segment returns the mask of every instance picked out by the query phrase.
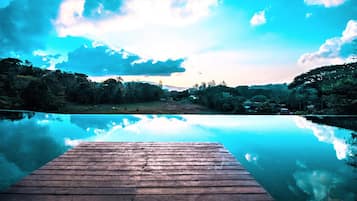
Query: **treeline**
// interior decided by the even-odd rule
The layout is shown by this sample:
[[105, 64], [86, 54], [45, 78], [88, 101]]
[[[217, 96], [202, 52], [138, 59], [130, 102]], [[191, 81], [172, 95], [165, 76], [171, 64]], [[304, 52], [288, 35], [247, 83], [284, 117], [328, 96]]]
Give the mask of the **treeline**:
[[84, 105], [109, 104], [117, 104], [166, 100], [190, 102], [203, 105], [209, 108], [223, 113], [242, 114], [357, 114], [357, 62], [348, 64], [320, 67], [297, 76], [291, 84], [272, 84], [260, 86], [246, 86], [228, 87], [223, 83], [216, 85], [214, 81], [202, 83], [184, 91], [164, 91], [160, 86], [137, 82], [125, 82], [119, 77], [115, 79], [109, 79], [103, 82], [94, 82], [89, 80], [87, 75], [78, 73], [69, 73], [58, 70], [54, 71], [33, 67], [30, 62], [12, 58], [0, 59], [0, 109], [26, 109], [38, 111], [58, 111], [68, 103]]
[[175, 93], [176, 99], [190, 98], [197, 103], [222, 112], [241, 114], [341, 114], [357, 114], [357, 63], [347, 63], [349, 64], [327, 66], [318, 68], [297, 76], [291, 84], [273, 84], [261, 86], [239, 86], [234, 88], [225, 86], [224, 82], [216, 86], [214, 81], [203, 83], [183, 92]]
[[163, 92], [159, 86], [153, 85], [147, 83], [133, 82], [123, 82], [122, 78], [113, 79], [109, 79], [103, 82], [94, 82], [89, 80], [87, 75], [78, 73], [69, 73], [58, 70], [54, 71], [41, 69], [33, 66], [30, 62], [12, 58], [0, 59], [0, 108], [7, 109], [27, 109], [41, 111], [57, 111], [67, 103], [88, 104], [118, 104], [125, 103], [142, 102], [159, 100]]
[[300, 75], [295, 78], [293, 82], [288, 86], [291, 91], [291, 107], [300, 110], [308, 110], [310, 105], [314, 111], [323, 114], [357, 114], [357, 62], [351, 63], [340, 65], [336, 65], [321, 67]]
[[287, 84], [272, 85], [258, 86], [238, 86], [233, 88], [222, 85], [214, 86], [212, 85], [202, 84], [197, 88], [191, 89], [190, 93], [195, 102], [216, 110], [228, 113], [241, 114], [275, 114], [280, 113], [282, 108], [286, 108], [286, 104], [288, 97], [289, 92]]

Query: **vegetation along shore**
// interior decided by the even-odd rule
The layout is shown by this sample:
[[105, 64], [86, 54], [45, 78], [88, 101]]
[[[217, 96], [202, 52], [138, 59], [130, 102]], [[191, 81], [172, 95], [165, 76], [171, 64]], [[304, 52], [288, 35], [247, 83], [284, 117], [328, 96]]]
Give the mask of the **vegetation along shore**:
[[53, 71], [35, 67], [28, 61], [24, 62], [15, 58], [0, 59], [0, 109], [20, 109], [36, 111], [63, 113], [153, 113], [163, 114], [172, 113], [212, 114], [216, 113], [229, 114], [351, 114], [357, 114], [357, 62], [345, 64], [320, 67], [299, 75], [290, 84], [274, 84], [255, 86], [247, 86], [227, 87], [225, 83], [217, 84], [213, 81], [198, 84], [191, 88], [181, 91], [172, 91], [166, 90], [160, 85], [138, 82], [124, 82], [120, 77], [107, 79], [103, 82], [95, 82], [90, 80], [86, 74], [65, 72], [58, 70]]

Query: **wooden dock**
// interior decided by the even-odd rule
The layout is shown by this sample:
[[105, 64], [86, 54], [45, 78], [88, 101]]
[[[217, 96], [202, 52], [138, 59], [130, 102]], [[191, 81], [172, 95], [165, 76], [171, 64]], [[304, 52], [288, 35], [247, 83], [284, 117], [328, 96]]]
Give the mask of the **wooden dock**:
[[4, 192], [0, 194], [0, 200], [12, 201], [17, 200], [50, 201], [78, 201], [95, 201], [99, 200], [110, 201], [219, 201], [272, 201], [272, 197], [266, 192], [221, 144], [215, 143], [124, 143], [86, 142], [65, 153], [34, 172]]

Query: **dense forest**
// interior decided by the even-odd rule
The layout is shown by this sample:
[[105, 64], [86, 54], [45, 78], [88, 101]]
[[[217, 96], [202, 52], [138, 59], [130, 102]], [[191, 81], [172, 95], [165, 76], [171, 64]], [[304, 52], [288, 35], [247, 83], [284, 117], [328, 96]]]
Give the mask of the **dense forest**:
[[37, 68], [32, 66], [30, 62], [12, 58], [8, 58], [0, 61], [0, 108], [5, 109], [27, 109], [37, 111], [57, 111], [67, 103], [88, 104], [113, 104], [154, 101], [159, 100], [162, 95], [162, 89], [158, 86], [146, 83], [134, 82], [123, 82], [119, 76], [117, 79], [109, 79], [101, 83], [90, 81], [87, 75], [78, 73], [69, 73], [58, 70], [54, 71]]
[[35, 67], [28, 61], [23, 61], [13, 58], [0, 59], [0, 109], [26, 109], [36, 111], [46, 111], [61, 112], [61, 108], [70, 103], [82, 105], [121, 104], [148, 102], [156, 101], [166, 102], [188, 102], [205, 106], [215, 111], [222, 113], [245, 114], [357, 114], [357, 63], [320, 67], [298, 76], [289, 84], [273, 84], [258, 86], [247, 86], [227, 87], [224, 82], [216, 85], [214, 81], [198, 84], [191, 88], [183, 91], [173, 91], [163, 90], [161, 86], [138, 82], [125, 82], [119, 77], [101, 82], [93, 82], [84, 74], [63, 72], [59, 70], [52, 71]]
[[197, 87], [194, 93], [197, 97], [197, 102], [220, 111], [233, 113], [268, 114], [276, 113], [285, 114], [357, 114], [357, 62], [340, 65], [334, 65], [317, 68], [294, 78], [293, 82], [289, 84], [280, 84], [260, 86], [238, 86], [234, 88], [228, 87], [222, 84], [215, 86], [213, 81], [208, 84], [204, 83]]

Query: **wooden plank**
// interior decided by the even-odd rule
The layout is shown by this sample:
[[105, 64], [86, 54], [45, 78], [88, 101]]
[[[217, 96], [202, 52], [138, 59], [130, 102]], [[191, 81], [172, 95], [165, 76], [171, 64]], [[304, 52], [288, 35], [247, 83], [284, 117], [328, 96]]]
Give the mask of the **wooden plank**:
[[175, 143], [169, 144], [162, 144], [164, 145], [155, 144], [151, 145], [147, 144], [136, 144], [125, 143], [121, 144], [109, 145], [102, 144], [104, 145], [97, 144], [99, 145], [83, 145], [81, 144], [76, 147], [76, 149], [87, 149], [106, 148], [112, 148], [121, 149], [128, 148], [129, 150], [134, 149], [151, 149], [155, 148], [156, 149], [160, 148], [173, 149], [223, 149], [225, 148], [221, 145], [211, 145], [213, 144], [206, 145], [200, 144], [202, 145], [187, 145], [173, 144]]
[[174, 180], [179, 181], [183, 180], [185, 181], [198, 180], [203, 181], [207, 180], [211, 181], [218, 180], [233, 180], [231, 179], [240, 180], [253, 180], [253, 178], [248, 174], [224, 175], [214, 175], [214, 177], [211, 175], [204, 175], [206, 174], [198, 175], [169, 175], [171, 176], [163, 175], [151, 175], [129, 176], [127, 175], [123, 176], [119, 175], [113, 176], [104, 175], [100, 176], [96, 175], [38, 175], [32, 174], [25, 178], [25, 180], [57, 180], [66, 181], [71, 180], [76, 181], [74, 180], [80, 181], [84, 180], [85, 181], [100, 181], [111, 180], [115, 181], [122, 180], [145, 181], [151, 180], [162, 181], [167, 181]]
[[200, 175], [204, 174], [208, 175], [227, 174], [231, 175], [242, 174], [250, 174], [245, 170], [224, 170], [220, 169], [210, 170], [184, 170], [177, 172], [179, 171], [171, 170], [163, 170], [165, 171], [151, 170], [146, 169], [135, 171], [137, 170], [100, 170], [96, 171], [86, 170], [50, 170], [40, 169], [35, 171], [31, 174], [38, 175], [95, 175], [99, 176], [104, 175], [112, 176], [123, 175], [133, 176], [138, 175]]
[[163, 151], [172, 152], [178, 151], [183, 152], [219, 152], [230, 153], [225, 150], [226, 149], [220, 148], [213, 148], [215, 149], [209, 148], [202, 149], [196, 148], [197, 149], [187, 148], [155, 148], [135, 149], [128, 149], [128, 151], [125, 147], [121, 148], [100, 148], [100, 147], [96, 149], [90, 148], [80, 148], [72, 150], [69, 150], [68, 153], [85, 153], [89, 152], [98, 153], [108, 152], [123, 153], [132, 153], [139, 152], [137, 153], [145, 152], [149, 152], [147, 153], [154, 152], [165, 152]]
[[[59, 157], [57, 158], [60, 159], [69, 159], [76, 158], [74, 159], [82, 158], [86, 159], [105, 158], [114, 159], [112, 158], [123, 160], [130, 159], [134, 159], [134, 157], [138, 157], [137, 160], [150, 158], [151, 159], [173, 159], [177, 160], [184, 159], [193, 159], [197, 160], [202, 159], [210, 159], [210, 158], [223, 160], [226, 159], [234, 160], [236, 159], [232, 156], [224, 154], [209, 154], [211, 153], [203, 154], [180, 154], [182, 153], [168, 154], [163, 153], [161, 154], [98, 154], [88, 155], [90, 154], [82, 155], [67, 155]], [[142, 158], [139, 157], [144, 157]]]
[[158, 154], [166, 152], [169, 154], [172, 153], [177, 153], [179, 152], [183, 154], [189, 154], [189, 153], [193, 154], [197, 154], [202, 153], [202, 154], [211, 153], [215, 154], [217, 153], [221, 153], [230, 154], [227, 150], [221, 149], [204, 149], [196, 150], [188, 149], [184, 150], [180, 149], [153, 149], [135, 150], [115, 149], [110, 149], [107, 148], [103, 149], [87, 149], [69, 150], [67, 154], [69, 155], [74, 154], [111, 154], [109, 153], [116, 154], [144, 154], [142, 153], [153, 154], [158, 153]]
[[243, 194], [247, 193], [252, 194], [266, 193], [266, 192], [263, 188], [259, 187], [251, 186], [231, 187], [220, 187], [217, 186], [213, 187], [186, 187], [164, 188], [136, 188], [137, 194], [144, 195], [148, 195], [152, 194], [157, 195], [161, 195], [182, 194], [186, 195], [193, 194], [214, 194], [218, 193], [223, 194], [237, 194], [235, 193]]
[[203, 194], [198, 194], [196, 195], [143, 195], [145, 196], [137, 195], [134, 200], [135, 201], [186, 201], [273, 201], [273, 199], [267, 194], [209, 194], [207, 195]]
[[63, 181], [57, 181], [53, 180], [49, 181], [24, 180], [23, 180], [15, 185], [16, 187], [20, 186], [33, 187], [71, 187], [75, 188], [82, 187], [99, 187], [103, 188], [107, 187], [111, 188], [116, 187], [174, 187], [172, 188], [179, 187], [222, 187], [245, 186], [260, 186], [257, 182], [253, 180], [224, 180], [194, 181], [196, 180], [190, 181], [171, 181], [173, 180], [165, 181], [155, 181], [157, 180], [149, 181], [142, 181], [138, 182], [138, 181], [129, 180], [109, 181], [77, 181], [73, 180]]
[[122, 142], [118, 143], [90, 142], [83, 143], [35, 171], [0, 195], [0, 201], [5, 200], [82, 200], [124, 200], [154, 201], [167, 200], [176, 201], [180, 200], [205, 201], [232, 200], [261, 201], [274, 200], [252, 177], [221, 144], [215, 143], [161, 143], [149, 142], [135, 143], [131, 142], [127, 143]]
[[123, 162], [128, 161], [133, 161], [137, 162], [150, 160], [153, 161], [175, 161], [180, 162], [181, 160], [184, 161], [203, 161], [201, 162], [210, 161], [219, 161], [217, 162], [224, 161], [222, 162], [227, 161], [235, 162], [237, 161], [233, 158], [229, 157], [205, 157], [200, 155], [194, 156], [186, 156], [188, 157], [181, 156], [177, 156], [173, 155], [170, 157], [171, 156], [156, 157], [144, 156], [146, 155], [139, 156], [133, 155], [132, 158], [129, 156], [101, 156], [103, 157], [98, 156], [76, 157], [63, 157], [57, 158], [53, 161], [86, 161], [90, 160], [97, 161], [103, 161], [107, 160], [112, 161], [119, 161]]
[[14, 187], [9, 189], [6, 193], [11, 194], [39, 194], [62, 195], [133, 195], [137, 194], [144, 195], [167, 195], [182, 194], [186, 195], [199, 194], [217, 194], [215, 193], [224, 194], [265, 194], [266, 192], [263, 188], [254, 186], [227, 187], [217, 187], [219, 186], [211, 187], [172, 187], [174, 188], [150, 187], [146, 188], [140, 187], [117, 187], [113, 188], [107, 187], [108, 188], [96, 187], [83, 187], [85, 188], [78, 187], [74, 188], [68, 187], [28, 187], [26, 186], [18, 187]]
[[0, 200], [3, 201], [66, 201], [127, 201], [182, 201], [274, 201], [269, 195], [265, 194], [220, 194], [198, 195], [143, 195], [98, 195], [94, 196], [82, 195], [40, 195], [8, 194], [0, 194]]
[[[93, 171], [108, 170], [143, 170], [143, 166], [142, 165], [130, 166], [121, 165], [115, 166], [111, 166], [110, 164], [106, 165], [85, 165], [77, 166], [73, 165], [69, 164], [71, 165], [47, 165], [39, 169], [44, 170], [89, 170]], [[238, 165], [216, 166], [204, 165], [206, 166], [192, 166], [186, 165], [172, 166], [169, 165], [165, 166], [145, 166], [145, 169], [154, 170], [172, 170], [176, 171], [185, 170], [215, 170], [219, 169], [226, 170], [244, 170], [244, 168], [243, 167]]]
[[[0, 201], [134, 201], [135, 197], [135, 195], [98, 195], [94, 196], [82, 195], [37, 195], [15, 194], [0, 194]], [[142, 196], [139, 200], [143, 201], [146, 199]], [[151, 196], [150, 200], [151, 199], [155, 200], [155, 198]]]
[[126, 162], [130, 160], [130, 161], [140, 162], [153, 163], [160, 162], [164, 163], [164, 162], [168, 163], [175, 162], [230, 162], [235, 163], [235, 160], [231, 158], [224, 158], [226, 157], [218, 158], [198, 158], [196, 159], [192, 157], [184, 158], [179, 158], [175, 157], [169, 158], [142, 158], [137, 160], [128, 158], [121, 158], [117, 160], [119, 158], [113, 157], [106, 157], [102, 156], [104, 157], [98, 157], [78, 158], [74, 157], [66, 158], [59, 158], [54, 161], [66, 161], [70, 162], [79, 161], [106, 161], [111, 162], [109, 161], [118, 162], [122, 162], [120, 161]]
[[129, 157], [133, 158], [134, 156], [138, 157], [142, 157], [146, 156], [151, 157], [193, 157], [197, 159], [201, 157], [207, 158], [214, 157], [221, 157], [234, 158], [233, 156], [226, 153], [212, 152], [189, 152], [185, 153], [175, 152], [167, 153], [169, 152], [153, 153], [141, 152], [143, 153], [125, 153], [107, 154], [103, 154], [99, 153], [99, 154], [95, 153], [87, 154], [67, 154], [59, 157], [62, 158], [69, 158], [74, 157], [78, 158], [79, 157], [83, 158], [92, 157]]
[[195, 155], [199, 154], [204, 155], [222, 155], [233, 156], [226, 151], [208, 150], [203, 150], [199, 151], [191, 150], [184, 151], [180, 150], [169, 150], [141, 151], [140, 150], [136, 151], [116, 151], [110, 150], [97, 152], [91, 151], [80, 151], [73, 152], [69, 152], [64, 156], [79, 155], [83, 156], [90, 155], [104, 155], [102, 154], [109, 155], [129, 155], [133, 154], [138, 155], [145, 155], [143, 154], [152, 155]]
[[48, 187], [18, 187], [14, 186], [6, 191], [5, 193], [10, 194], [37, 194], [42, 195], [40, 194], [51, 195], [135, 195], [136, 193], [136, 188], [125, 187], [115, 188], [70, 188], [64, 187], [66, 188]]
[[[149, 162], [144, 161], [138, 162], [134, 161], [123, 161], [122, 164], [125, 165], [151, 165], [171, 165], [175, 166], [180, 165], [213, 165], [217, 166], [222, 165], [240, 165], [235, 161], [206, 161], [202, 162], [198, 161], [186, 162], [155, 162], [147, 161]], [[86, 163], [97, 164], [102, 162], [105, 163], [111, 162], [110, 161], [103, 159], [104, 160], [98, 159], [96, 160], [81, 160], [77, 161], [69, 160], [56, 160], [53, 162], [58, 164], [61, 163], [65, 165], [69, 165], [78, 163], [82, 163], [82, 164]], [[118, 160], [116, 160], [112, 162], [115, 163], [119, 163], [122, 161]]]
[[98, 149], [96, 148], [103, 149], [123, 149], [128, 148], [128, 150], [139, 149], [184, 149], [182, 150], [189, 149], [203, 150], [208, 149], [224, 149], [224, 147], [220, 145], [200, 146], [187, 145], [183, 146], [177, 145], [161, 146], [157, 145], [132, 145], [127, 144], [123, 145], [112, 145], [108, 146], [102, 145], [98, 145], [84, 146], [80, 145], [76, 147], [76, 150], [85, 149]]
[[190, 148], [195, 147], [193, 148], [198, 148], [202, 147], [206, 149], [209, 148], [223, 148], [223, 146], [219, 145], [184, 145], [176, 144], [168, 145], [162, 144], [164, 145], [159, 145], [151, 144], [153, 145], [148, 144], [138, 145], [134, 144], [130, 145], [131, 144], [127, 144], [125, 145], [119, 145], [111, 146], [113, 145], [108, 146], [104, 145], [99, 145], [83, 146], [79, 146], [79, 148], [90, 148], [94, 149], [99, 148], [97, 149], [107, 148], [111, 149], [120, 148], [130, 147], [131, 148], [137, 148], [139, 147], [143, 149], [148, 148], [186, 148]]
[[204, 166], [214, 166], [235, 165], [241, 165], [236, 161], [232, 162], [222, 162], [224, 161], [216, 162], [212, 162], [214, 161], [208, 162], [207, 161], [201, 162], [195, 162], [197, 161], [191, 162], [184, 162], [186, 163], [180, 162], [174, 162], [170, 163], [164, 162], [150, 162], [150, 164], [148, 164], [144, 161], [126, 160], [128, 161], [72, 161], [74, 160], [68, 161], [58, 160], [54, 160], [50, 162], [45, 165], [63, 165], [67, 166], [72, 165], [76, 166], [85, 165], [92, 166], [97, 165], [110, 166], [134, 166], [141, 165], [141, 166], [145, 164], [148, 166], [183, 166], [181, 165], [195, 166], [199, 165]]
[[208, 156], [223, 156], [232, 157], [234, 156], [230, 155], [226, 152], [220, 151], [222, 152], [212, 151], [169, 151], [165, 150], [161, 151], [157, 150], [156, 151], [148, 152], [142, 152], [144, 151], [138, 152], [124, 152], [126, 151], [120, 152], [108, 152], [104, 153], [98, 152], [86, 152], [76, 153], [72, 152], [65, 155], [66, 157], [71, 156], [79, 157], [96, 156], [117, 156], [117, 157], [134, 155], [137, 156], [147, 155], [152, 156], [163, 156], [167, 155], [172, 156], [178, 155], [187, 156], [193, 156], [197, 155]]
[[147, 146], [161, 146], [170, 147], [175, 146], [194, 147], [196, 146], [201, 147], [223, 147], [223, 145], [219, 143], [209, 142], [117, 142], [113, 143], [103, 142], [83, 142], [78, 146], [100, 146], [98, 145], [105, 146], [120, 146], [118, 147], [127, 146], [131, 147], [134, 146], [142, 147]]

